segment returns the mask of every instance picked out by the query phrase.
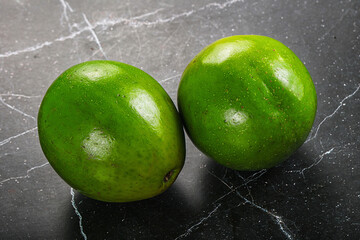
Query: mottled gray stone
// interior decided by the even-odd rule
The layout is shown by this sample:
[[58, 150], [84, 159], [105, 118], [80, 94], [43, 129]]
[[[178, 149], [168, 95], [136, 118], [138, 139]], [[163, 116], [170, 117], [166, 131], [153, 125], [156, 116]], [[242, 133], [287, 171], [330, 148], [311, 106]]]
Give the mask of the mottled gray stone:
[[[360, 107], [359, 1], [318, 0], [314, 1], [290, 0], [270, 0], [250, 1], [246, 0], [156, 1], [80, 1], [0, 0], [0, 235], [0, 239], [247, 239], [360, 239]], [[251, 34], [266, 35], [279, 40], [291, 48], [306, 65], [314, 81], [318, 95], [318, 110], [314, 126], [306, 143], [284, 163], [272, 169], [249, 173], [230, 170], [219, 165], [199, 152], [188, 139], [186, 164], [174, 186], [162, 195], [145, 201], [125, 204], [102, 203], [82, 196], [60, 179], [47, 162], [39, 145], [36, 126], [36, 117], [40, 102], [48, 87], [57, 76], [72, 65], [88, 60], [105, 59], [120, 61], [139, 67], [159, 81], [175, 102], [180, 75], [189, 61], [205, 46], [220, 38], [238, 34]]]

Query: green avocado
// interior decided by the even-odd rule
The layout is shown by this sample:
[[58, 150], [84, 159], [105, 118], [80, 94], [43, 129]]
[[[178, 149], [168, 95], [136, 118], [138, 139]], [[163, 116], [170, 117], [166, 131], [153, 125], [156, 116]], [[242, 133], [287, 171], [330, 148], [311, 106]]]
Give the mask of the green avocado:
[[184, 134], [179, 115], [171, 99], [162, 87], [149, 75], [137, 68], [123, 63], [112, 61], [90, 61], [73, 66], [60, 75], [51, 85], [43, 99], [38, 114], [38, 129], [40, 142], [43, 152], [53, 168], [69, 185], [83, 194], [91, 198], [108, 202], [127, 202], [150, 198], [161, 193], [171, 186], [177, 177], [183, 166], [185, 157], [185, 145]]
[[317, 96], [311, 77], [304, 65], [290, 49], [280, 42], [269, 37], [253, 35], [239, 35], [221, 39], [204, 48], [188, 65], [183, 74], [178, 89], [178, 106], [186, 130], [193, 143], [204, 153], [221, 164], [237, 170], [257, 170], [272, 167], [284, 161], [304, 143], [311, 129], [315, 117], [317, 105]]

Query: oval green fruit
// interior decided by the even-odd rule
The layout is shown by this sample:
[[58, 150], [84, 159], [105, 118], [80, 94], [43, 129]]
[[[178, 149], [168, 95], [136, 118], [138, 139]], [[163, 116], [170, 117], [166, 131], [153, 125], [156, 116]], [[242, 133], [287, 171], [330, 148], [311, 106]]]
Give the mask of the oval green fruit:
[[187, 132], [192, 141], [201, 151], [221, 164], [237, 170], [255, 170], [273, 167], [286, 159], [298, 148], [303, 144], [311, 129], [316, 114], [317, 102], [316, 92], [311, 77], [303, 64], [293, 52], [282, 43], [269, 37], [252, 35], [244, 35], [242, 36], [233, 36], [221, 39], [211, 44], [205, 48], [189, 63], [182, 76], [178, 91], [178, 107]]
[[127, 202], [149, 198], [164, 192], [175, 180], [184, 165], [185, 151], [184, 134], [179, 115], [171, 99], [162, 87], [150, 76], [141, 70], [126, 64], [113, 61], [90, 61], [73, 66], [60, 75], [53, 83], [48, 90], [42, 101], [38, 115], [38, 129], [41, 146], [48, 160], [57, 173], [71, 186], [88, 197], [107, 202]]

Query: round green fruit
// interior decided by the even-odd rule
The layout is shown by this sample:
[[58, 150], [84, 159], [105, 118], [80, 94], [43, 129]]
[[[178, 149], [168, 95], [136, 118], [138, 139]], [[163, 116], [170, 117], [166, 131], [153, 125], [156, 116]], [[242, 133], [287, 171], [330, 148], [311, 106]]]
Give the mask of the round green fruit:
[[141, 70], [126, 64], [113, 61], [90, 61], [73, 66], [60, 75], [49, 88], [41, 104], [38, 116], [38, 129], [41, 146], [46, 157], [57, 173], [72, 187], [88, 197], [107, 202], [127, 202], [150, 198], [163, 192], [172, 185], [184, 165], [185, 151], [184, 135], [179, 115], [172, 101], [163, 88], [150, 76]]
[[255, 170], [273, 167], [286, 159], [298, 148], [303, 144], [311, 129], [316, 114], [317, 100], [315, 88], [307, 69], [294, 53], [282, 43], [270, 37], [251, 35], [233, 36], [221, 39], [211, 44], [205, 48], [189, 63], [182, 76], [178, 91], [178, 107], [187, 132], [192, 141], [201, 151], [221, 164], [237, 170]]

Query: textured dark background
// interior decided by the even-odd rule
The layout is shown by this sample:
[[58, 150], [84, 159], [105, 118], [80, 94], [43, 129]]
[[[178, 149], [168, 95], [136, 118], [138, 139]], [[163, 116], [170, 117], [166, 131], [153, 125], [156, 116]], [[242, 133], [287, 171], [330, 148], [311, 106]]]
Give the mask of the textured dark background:
[[[81, 1], [0, 0], [0, 239], [239, 239], [360, 239], [360, 151], [359, 147], [360, 117], [359, 31], [360, 21], [359, 12], [360, 2], [353, 0], [270, 0], [252, 1], [248, 0], [218, 1], [214, 0], [186, 1]], [[312, 131], [306, 143], [284, 163], [272, 169], [255, 172], [239, 172], [224, 168], [202, 154], [188, 141], [185, 167], [173, 187], [162, 195], [145, 201], [123, 204], [102, 203], [82, 196], [62, 181], [48, 164], [40, 148], [36, 125], [36, 117], [40, 102], [48, 87], [59, 74], [74, 64], [93, 59], [108, 59], [120, 61], [139, 67], [158, 80], [174, 100], [181, 73], [192, 58], [205, 46], [222, 37], [238, 34], [251, 34], [266, 35], [279, 40], [291, 48], [306, 65], [313, 78], [318, 95], [318, 112]]]

